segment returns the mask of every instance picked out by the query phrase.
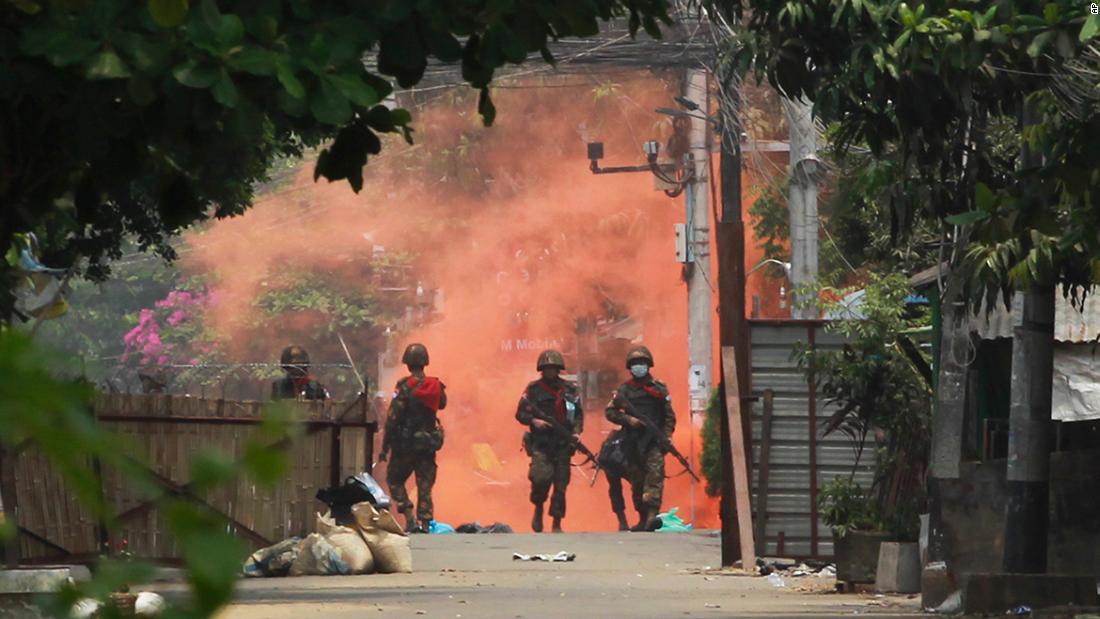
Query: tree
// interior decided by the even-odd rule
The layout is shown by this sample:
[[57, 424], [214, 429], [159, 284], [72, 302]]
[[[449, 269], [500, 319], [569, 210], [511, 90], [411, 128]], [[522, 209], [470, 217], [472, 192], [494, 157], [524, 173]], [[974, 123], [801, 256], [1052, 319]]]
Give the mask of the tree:
[[[543, 0], [519, 3], [386, 0], [380, 3], [279, 1], [151, 0], [147, 3], [101, 0], [69, 3], [11, 0], [0, 4], [0, 200], [0, 247], [9, 248], [18, 232], [38, 232], [48, 262], [69, 267], [86, 258], [85, 273], [100, 280], [128, 234], [166, 258], [175, 256], [167, 239], [196, 221], [239, 214], [250, 205], [255, 184], [264, 180], [271, 161], [332, 140], [316, 162], [315, 177], [347, 181], [356, 192], [362, 187], [362, 167], [382, 147], [378, 134], [399, 132], [411, 141], [411, 114], [381, 105], [397, 85], [405, 89], [419, 83], [430, 60], [461, 64], [463, 79], [479, 91], [478, 109], [487, 125], [496, 114], [488, 89], [496, 70], [508, 63], [522, 63], [532, 51], [553, 62], [547, 42], [560, 37], [595, 35], [600, 22], [627, 15], [632, 34], [640, 28], [659, 38], [659, 22], [670, 23], [665, 0], [598, 0], [581, 4]], [[10, 321], [15, 272], [11, 262], [0, 263], [0, 315]]]
[[[1084, 285], [1094, 282], [1089, 267], [1100, 253], [1088, 232], [1096, 221], [1090, 202], [1095, 167], [1078, 157], [1096, 148], [1086, 143], [1095, 113], [1076, 119], [1059, 112], [1053, 87], [1059, 69], [1082, 54], [1084, 43], [1095, 37], [1100, 17], [1088, 15], [1088, 5], [1073, 2], [1021, 3], [999, 2], [978, 12], [943, 2], [923, 3], [914, 9], [905, 3], [852, 0], [838, 3], [800, 2], [757, 2], [747, 16], [737, 60], [742, 71], [751, 71], [792, 96], [807, 96], [814, 101], [816, 114], [833, 128], [834, 142], [841, 152], [866, 144], [876, 158], [895, 151], [908, 172], [921, 179], [922, 193], [907, 192], [891, 200], [895, 234], [904, 234], [916, 213], [947, 224], [957, 248], [957, 262], [976, 275], [971, 300], [979, 304], [988, 293], [1008, 294], [1013, 284], [1025, 288], [1038, 279]], [[1022, 169], [1003, 149], [992, 147], [1003, 127], [1021, 116], [1026, 101], [1019, 93], [1038, 93], [1044, 130], [1012, 135], [1017, 146], [1027, 141], [1040, 150], [1045, 164]]]

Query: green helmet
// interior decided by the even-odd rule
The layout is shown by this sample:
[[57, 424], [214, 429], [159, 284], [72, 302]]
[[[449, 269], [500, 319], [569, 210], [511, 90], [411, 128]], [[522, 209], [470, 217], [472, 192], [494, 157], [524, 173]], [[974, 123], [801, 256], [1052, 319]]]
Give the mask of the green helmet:
[[308, 366], [310, 362], [309, 356], [305, 349], [296, 345], [292, 345], [285, 348], [282, 352], [280, 359], [281, 364], [284, 370], [288, 370], [294, 367]]
[[417, 343], [412, 343], [407, 346], [402, 357], [401, 362], [407, 365], [417, 367], [426, 367], [429, 363], [429, 357], [427, 348], [423, 344]]
[[653, 356], [647, 347], [643, 346], [638, 346], [632, 349], [631, 349], [626, 358], [626, 368], [629, 369], [637, 360], [644, 360], [650, 367], [654, 366]]
[[547, 367], [556, 367], [560, 370], [565, 370], [565, 364], [563, 355], [558, 351], [550, 349], [542, 352], [539, 356], [537, 362], [537, 370], [540, 371]]

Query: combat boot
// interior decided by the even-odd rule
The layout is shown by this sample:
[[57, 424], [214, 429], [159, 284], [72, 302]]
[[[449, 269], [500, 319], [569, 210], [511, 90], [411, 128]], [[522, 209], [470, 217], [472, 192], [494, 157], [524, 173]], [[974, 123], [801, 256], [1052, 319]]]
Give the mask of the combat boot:
[[541, 533], [543, 530], [543, 504], [536, 504], [535, 506], [533, 518], [531, 524], [532, 530], [536, 533]]
[[624, 511], [615, 512], [618, 522], [618, 531], [629, 531], [630, 529], [627, 520], [626, 515]]
[[420, 522], [420, 528], [421, 532], [426, 533], [431, 533], [431, 520], [423, 519]]
[[406, 533], [419, 533], [419, 528], [414, 513], [411, 508], [404, 511], [403, 513], [406, 523]]
[[557, 533], [562, 533], [561, 523], [562, 517], [554, 517], [552, 524], [552, 532]]

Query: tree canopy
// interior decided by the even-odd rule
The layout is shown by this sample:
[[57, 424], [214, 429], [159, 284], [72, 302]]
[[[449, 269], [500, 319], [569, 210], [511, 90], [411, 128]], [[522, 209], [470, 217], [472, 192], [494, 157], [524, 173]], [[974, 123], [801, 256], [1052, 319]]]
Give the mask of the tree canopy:
[[[589, 2], [482, 0], [470, 2], [384, 0], [378, 3], [281, 1], [150, 0], [146, 3], [105, 0], [54, 2], [11, 0], [0, 4], [0, 222], [0, 247], [9, 248], [17, 233], [37, 232], [47, 261], [67, 267], [86, 257], [86, 273], [103, 278], [109, 258], [118, 257], [125, 236], [171, 259], [170, 236], [198, 221], [237, 214], [250, 206], [254, 185], [263, 180], [272, 160], [327, 143], [318, 160], [314, 177], [347, 181], [356, 192], [361, 188], [363, 165], [383, 147], [378, 135], [397, 132], [412, 140], [411, 114], [382, 104], [396, 86], [407, 88], [419, 83], [430, 60], [461, 64], [463, 80], [480, 91], [477, 108], [488, 125], [496, 114], [488, 89], [496, 70], [508, 63], [522, 63], [534, 51], [553, 62], [547, 42], [562, 37], [594, 35], [601, 20], [628, 17], [632, 34], [641, 28], [659, 38], [659, 23], [669, 23], [666, 0], [596, 0]], [[5, 321], [10, 314], [14, 267], [0, 263]]]
[[[752, 3], [734, 2], [731, 10], [743, 18], [735, 63], [740, 71], [765, 79], [790, 96], [806, 96], [815, 102], [815, 112], [833, 131], [839, 149], [866, 144], [875, 156], [896, 155], [923, 190], [900, 192], [893, 198], [895, 233], [905, 233], [915, 212], [943, 223], [957, 252], [955, 262], [973, 276], [973, 300], [1035, 284], [1089, 285], [1100, 281], [1100, 219], [1093, 199], [1100, 176], [1095, 150], [1100, 107], [1095, 96], [1065, 97], [1067, 69], [1089, 57], [1100, 23], [1086, 3], [1072, 2], [899, 2], [895, 0], [843, 0], [839, 2], [766, 0]], [[1036, 112], [1035, 129], [1002, 132], [1003, 126], [1020, 122], [1028, 106]], [[1026, 145], [1042, 163], [1022, 165], [1012, 155]], [[1096, 84], [1095, 73], [1081, 71], [1074, 78], [1091, 92]]]

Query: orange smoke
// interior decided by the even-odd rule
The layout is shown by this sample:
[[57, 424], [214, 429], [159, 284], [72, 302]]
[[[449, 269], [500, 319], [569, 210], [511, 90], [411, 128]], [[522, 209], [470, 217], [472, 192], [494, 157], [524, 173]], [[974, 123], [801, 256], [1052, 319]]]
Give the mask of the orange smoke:
[[[670, 386], [679, 420], [675, 441], [685, 454], [702, 447], [689, 424], [687, 389], [686, 290], [675, 255], [673, 224], [684, 220], [684, 203], [655, 190], [650, 173], [594, 175], [589, 171], [584, 142], [603, 141], [609, 165], [642, 163], [642, 142], [668, 138], [671, 127], [651, 110], [666, 105], [679, 86], [647, 74], [618, 75], [616, 84], [577, 83], [578, 77], [498, 89], [494, 95], [500, 113], [494, 128], [481, 128], [471, 101], [429, 103], [416, 111], [417, 146], [388, 141], [383, 155], [369, 162], [364, 190], [356, 196], [345, 183], [313, 184], [307, 161], [292, 185], [263, 198], [245, 216], [220, 222], [189, 238], [192, 248], [183, 264], [194, 272], [215, 273], [212, 286], [221, 300], [206, 318], [235, 357], [276, 356], [280, 348], [308, 331], [308, 323], [324, 319], [323, 312], [299, 313], [278, 329], [256, 330], [256, 301], [266, 290], [286, 284], [280, 276], [289, 266], [317, 272], [345, 286], [371, 289], [359, 266], [377, 246], [414, 255], [412, 280], [439, 292], [437, 321], [399, 335], [395, 348], [417, 340], [429, 346], [430, 370], [447, 384], [449, 406], [441, 415], [446, 435], [434, 497], [437, 520], [450, 523], [504, 521], [520, 531], [529, 529], [527, 458], [519, 446], [524, 429], [514, 418], [516, 403], [526, 383], [537, 377], [534, 360], [542, 348], [559, 347], [573, 366], [566, 371], [617, 372], [618, 382], [626, 378], [622, 355], [628, 342], [577, 337], [577, 320], [586, 317], [631, 317], [641, 322], [640, 338], [656, 355], [655, 375]], [[567, 531], [614, 529], [604, 476], [590, 488], [585, 467], [575, 468], [568, 495]], [[586, 398], [585, 444], [596, 451], [611, 427], [602, 413], [614, 384], [606, 380]], [[683, 474], [668, 479], [663, 507], [679, 506], [681, 516], [690, 520], [691, 479]], [[718, 527], [717, 503], [705, 496], [700, 483], [694, 493], [696, 527]], [[339, 362], [344, 359], [331, 342], [298, 341], [311, 351], [315, 362]], [[388, 392], [404, 368], [382, 368], [379, 388]], [[680, 465], [668, 457], [668, 474], [680, 473]]]

